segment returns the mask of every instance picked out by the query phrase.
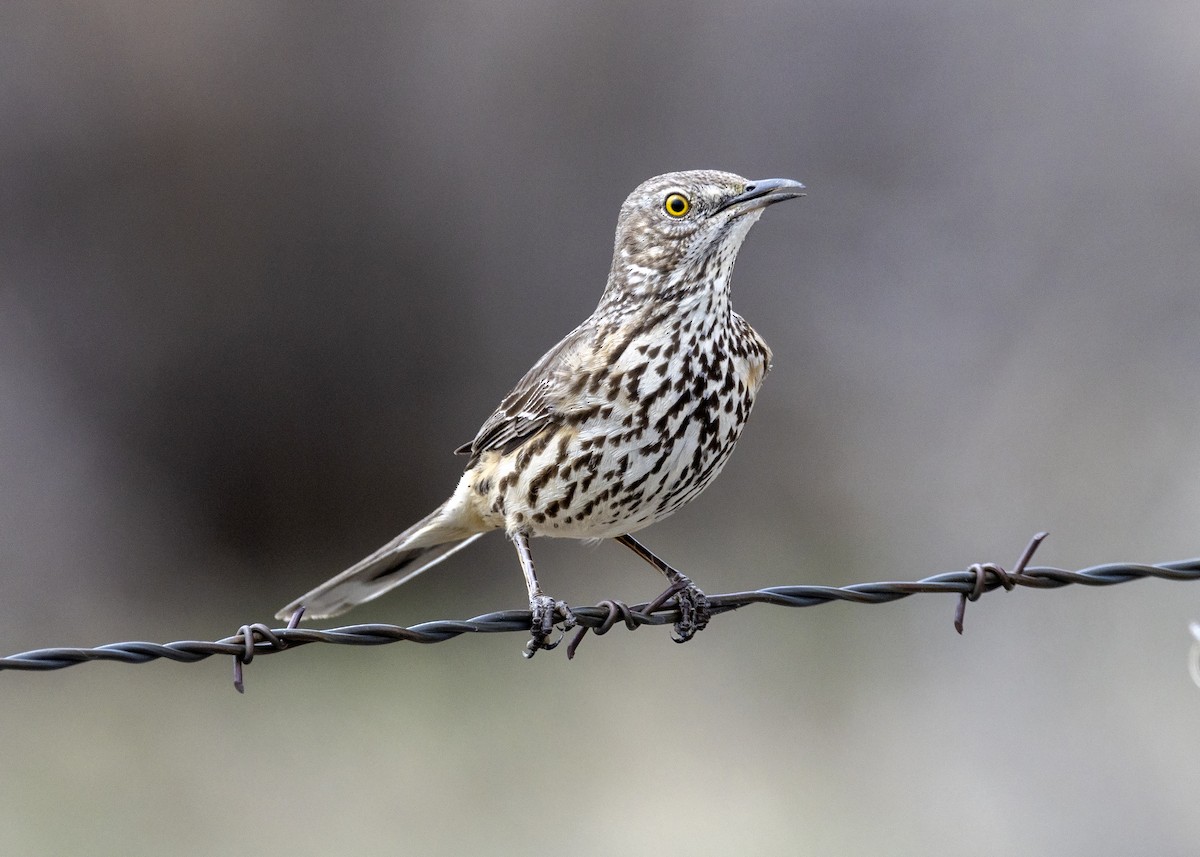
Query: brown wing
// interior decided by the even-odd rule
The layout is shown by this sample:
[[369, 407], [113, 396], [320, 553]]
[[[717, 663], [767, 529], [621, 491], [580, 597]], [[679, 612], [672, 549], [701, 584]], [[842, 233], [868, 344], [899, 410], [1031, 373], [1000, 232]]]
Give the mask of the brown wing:
[[571, 408], [571, 397], [578, 395], [579, 385], [570, 383], [586, 369], [580, 365], [580, 350], [587, 347], [596, 328], [586, 322], [574, 330], [550, 350], [533, 366], [504, 399], [496, 411], [485, 421], [473, 441], [458, 448], [455, 453], [475, 456], [492, 449], [507, 453], [548, 426], [559, 422]]

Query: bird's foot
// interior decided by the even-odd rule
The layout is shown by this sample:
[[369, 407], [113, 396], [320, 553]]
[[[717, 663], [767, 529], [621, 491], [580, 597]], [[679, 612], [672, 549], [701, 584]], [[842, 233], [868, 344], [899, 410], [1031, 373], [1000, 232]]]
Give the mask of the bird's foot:
[[684, 588], [676, 594], [675, 599], [680, 611], [680, 618], [674, 625], [672, 639], [677, 643], [687, 642], [699, 631], [706, 627], [711, 617], [708, 600], [705, 594], [689, 580]]
[[[563, 635], [577, 624], [576, 617], [566, 603], [545, 595], [538, 595], [530, 600], [531, 622], [531, 639], [525, 646], [524, 656], [529, 659], [540, 650], [552, 650], [561, 642]], [[562, 623], [558, 638], [550, 641], [555, 625], [560, 619]]]
[[647, 613], [657, 609], [673, 598], [680, 615], [673, 628], [672, 639], [677, 643], [687, 642], [699, 631], [706, 627], [711, 617], [711, 613], [707, 596], [687, 576], [677, 572], [678, 576], [671, 585], [648, 606]]

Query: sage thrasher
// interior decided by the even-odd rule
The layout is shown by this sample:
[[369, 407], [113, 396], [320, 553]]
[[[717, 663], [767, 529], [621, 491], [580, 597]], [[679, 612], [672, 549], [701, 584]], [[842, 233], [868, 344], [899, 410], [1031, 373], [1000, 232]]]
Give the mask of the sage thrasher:
[[730, 305], [730, 277], [739, 248], [766, 206], [803, 195], [804, 185], [786, 178], [751, 181], [723, 171], [693, 171], [664, 174], [644, 182], [625, 200], [618, 218], [613, 261], [605, 290], [595, 311], [533, 366], [480, 429], [474, 440], [456, 450], [470, 459], [453, 495], [435, 510], [363, 560], [284, 607], [276, 616], [286, 620], [302, 607], [306, 618], [333, 617], [405, 583], [488, 531], [503, 530], [515, 546], [527, 584], [533, 631], [527, 655], [546, 647], [556, 621], [574, 624], [570, 608], [541, 591], [527, 542], [532, 535], [596, 540], [614, 537], [667, 576], [680, 611], [674, 637], [682, 643], [705, 625], [708, 616], [703, 593], [685, 576], [655, 556], [629, 534], [666, 517], [697, 496], [721, 471], [739, 436], [772, 359], [768, 345]]

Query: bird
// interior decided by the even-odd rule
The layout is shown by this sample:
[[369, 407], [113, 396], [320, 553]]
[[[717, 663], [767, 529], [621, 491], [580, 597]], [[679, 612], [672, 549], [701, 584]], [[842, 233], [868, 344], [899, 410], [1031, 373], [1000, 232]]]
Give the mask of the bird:
[[722, 470], [743, 429], [773, 357], [767, 343], [731, 306], [730, 281], [736, 257], [751, 227], [769, 205], [806, 195], [804, 184], [790, 179], [749, 180], [722, 170], [693, 170], [661, 174], [638, 185], [619, 209], [610, 274], [596, 309], [530, 368], [468, 443], [455, 450], [469, 459], [453, 494], [432, 512], [356, 564], [283, 607], [275, 616], [292, 621], [335, 617], [416, 577], [488, 532], [502, 530], [514, 545], [527, 587], [532, 631], [525, 656], [553, 647], [553, 627], [571, 628], [575, 618], [568, 605], [545, 594], [537, 577], [528, 543], [533, 536], [595, 541], [611, 538], [631, 549], [666, 576], [670, 586], [657, 603], [673, 598], [680, 612], [673, 639], [686, 642], [708, 622], [707, 598], [691, 579], [656, 556], [631, 534], [667, 517], [700, 494]]

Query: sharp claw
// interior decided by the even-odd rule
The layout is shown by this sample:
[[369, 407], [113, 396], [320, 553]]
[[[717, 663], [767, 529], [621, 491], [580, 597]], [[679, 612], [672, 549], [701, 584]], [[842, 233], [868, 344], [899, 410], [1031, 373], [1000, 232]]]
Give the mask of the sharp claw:
[[[577, 625], [577, 619], [567, 604], [544, 595], [539, 595], [530, 601], [531, 619], [531, 638], [524, 648], [523, 656], [530, 659], [539, 650], [552, 650], [558, 646], [566, 632]], [[562, 623], [558, 637], [552, 641], [549, 640], [559, 619]]]

